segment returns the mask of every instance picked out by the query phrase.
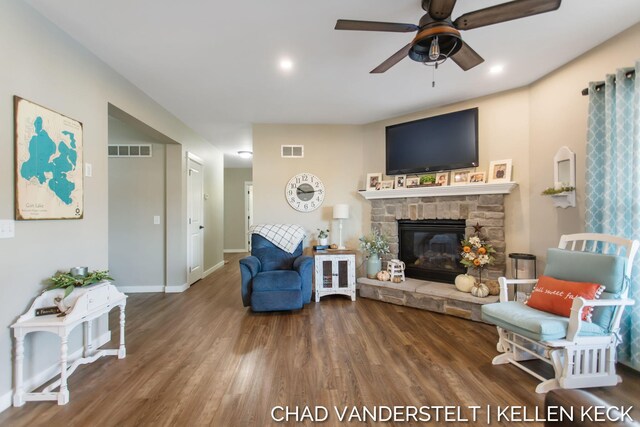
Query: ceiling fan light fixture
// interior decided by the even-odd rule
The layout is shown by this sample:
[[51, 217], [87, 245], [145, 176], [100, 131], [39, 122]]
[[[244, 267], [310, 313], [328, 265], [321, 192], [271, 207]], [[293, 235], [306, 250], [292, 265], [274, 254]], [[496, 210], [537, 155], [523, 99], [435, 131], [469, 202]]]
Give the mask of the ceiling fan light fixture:
[[441, 64], [456, 53], [462, 46], [460, 33], [445, 22], [439, 22], [422, 29], [415, 37], [408, 55], [412, 60], [429, 65]]
[[429, 59], [432, 61], [437, 61], [440, 57], [440, 48], [438, 42], [438, 37], [436, 36], [432, 40], [429, 52]]

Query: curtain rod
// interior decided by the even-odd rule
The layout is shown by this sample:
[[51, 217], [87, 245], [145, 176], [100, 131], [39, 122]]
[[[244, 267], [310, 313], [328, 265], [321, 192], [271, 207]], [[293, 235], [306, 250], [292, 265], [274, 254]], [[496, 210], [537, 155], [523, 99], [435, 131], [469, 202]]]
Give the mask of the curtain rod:
[[[625, 73], [625, 77], [629, 79], [633, 78], [635, 75], [635, 70], [631, 70]], [[602, 83], [598, 83], [595, 87], [596, 91], [598, 91], [606, 85], [603, 81]], [[590, 93], [588, 88], [584, 88], [581, 92], [582, 96], [586, 96]], [[614, 77], [614, 81], [615, 83], [615, 79]]]

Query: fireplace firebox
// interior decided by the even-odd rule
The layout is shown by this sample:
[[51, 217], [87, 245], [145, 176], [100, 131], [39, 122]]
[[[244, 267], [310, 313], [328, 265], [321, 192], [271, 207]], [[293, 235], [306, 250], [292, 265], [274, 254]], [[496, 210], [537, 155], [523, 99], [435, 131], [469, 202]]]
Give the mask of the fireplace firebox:
[[466, 220], [442, 220], [431, 219], [427, 220], [398, 220], [399, 259], [405, 262], [405, 276], [413, 278], [448, 283], [453, 283], [457, 275], [466, 273], [466, 268], [460, 264], [460, 242], [465, 236]]

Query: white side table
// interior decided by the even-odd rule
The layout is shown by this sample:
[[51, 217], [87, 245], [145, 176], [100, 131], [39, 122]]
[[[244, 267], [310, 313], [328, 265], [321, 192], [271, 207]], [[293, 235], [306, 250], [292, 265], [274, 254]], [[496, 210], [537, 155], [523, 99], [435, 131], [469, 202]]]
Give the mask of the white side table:
[[328, 251], [314, 251], [315, 289], [315, 301], [319, 302], [321, 297], [334, 294], [338, 294], [350, 296], [352, 301], [356, 300], [355, 258], [355, 252], [348, 250], [332, 250]]
[[[17, 407], [22, 406], [27, 401], [39, 401], [50, 400], [57, 401], [60, 406], [69, 402], [69, 393], [67, 385], [67, 379], [76, 369], [79, 365], [91, 363], [103, 356], [114, 355], [121, 359], [126, 356], [125, 339], [125, 315], [126, 295], [118, 291], [116, 287], [107, 281], [81, 288], [77, 288], [64, 300], [65, 304], [72, 307], [63, 318], [55, 314], [35, 317], [36, 309], [55, 305], [54, 298], [64, 296], [64, 289], [56, 289], [45, 292], [38, 296], [28, 311], [20, 317], [12, 326], [16, 342], [15, 365], [15, 386], [13, 398], [13, 405]], [[61, 340], [60, 353], [60, 379], [48, 386], [41, 392], [25, 392], [23, 384], [24, 337], [29, 333], [38, 331], [50, 332], [59, 336]], [[109, 349], [95, 350], [92, 341], [92, 321], [97, 318], [107, 313], [116, 306], [120, 307], [120, 343], [118, 349]], [[68, 368], [68, 338], [72, 330], [80, 324], [84, 324], [84, 356], [74, 361]], [[59, 387], [58, 392], [53, 390]]]

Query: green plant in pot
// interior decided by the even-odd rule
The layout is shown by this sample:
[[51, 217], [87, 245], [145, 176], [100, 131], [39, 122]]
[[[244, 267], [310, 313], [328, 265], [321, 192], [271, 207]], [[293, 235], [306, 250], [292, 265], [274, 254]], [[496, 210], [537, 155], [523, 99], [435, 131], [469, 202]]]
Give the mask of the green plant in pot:
[[435, 184], [436, 180], [436, 179], [435, 175], [431, 174], [427, 174], [429, 175], [424, 175], [420, 177], [420, 185], [431, 185]]
[[63, 299], [67, 297], [76, 287], [84, 287], [105, 280], [113, 280], [108, 274], [108, 270], [104, 270], [102, 271], [98, 270], [89, 273], [85, 276], [75, 276], [70, 273], [66, 273], [60, 272], [49, 278], [50, 285], [47, 290], [62, 288], [66, 289]]
[[329, 229], [318, 229], [318, 243], [321, 245], [327, 245], [328, 243], [328, 241]]
[[368, 254], [366, 273], [368, 278], [375, 279], [377, 274], [381, 269], [381, 263], [380, 256], [389, 253], [390, 251], [389, 243], [387, 237], [381, 234], [377, 229], [373, 229], [370, 235], [361, 237], [359, 240], [361, 249]]

